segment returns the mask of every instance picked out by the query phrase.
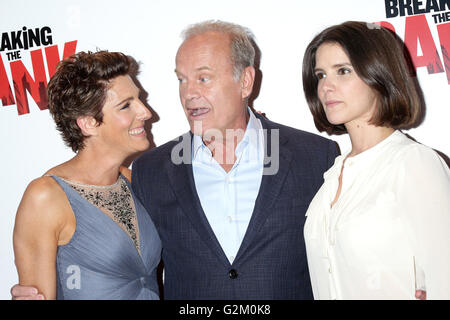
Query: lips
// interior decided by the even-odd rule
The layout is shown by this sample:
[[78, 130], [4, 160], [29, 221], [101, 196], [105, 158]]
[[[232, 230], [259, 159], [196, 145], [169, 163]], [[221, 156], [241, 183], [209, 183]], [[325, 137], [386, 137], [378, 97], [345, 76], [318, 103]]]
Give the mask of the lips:
[[211, 110], [208, 108], [188, 108], [188, 110], [189, 116], [195, 118], [195, 117], [199, 117], [208, 113]]
[[333, 100], [329, 100], [325, 102], [326, 107], [333, 107], [341, 103], [341, 101]]
[[136, 128], [129, 130], [129, 134], [133, 136], [142, 136], [146, 134], [144, 127], [140, 127]]

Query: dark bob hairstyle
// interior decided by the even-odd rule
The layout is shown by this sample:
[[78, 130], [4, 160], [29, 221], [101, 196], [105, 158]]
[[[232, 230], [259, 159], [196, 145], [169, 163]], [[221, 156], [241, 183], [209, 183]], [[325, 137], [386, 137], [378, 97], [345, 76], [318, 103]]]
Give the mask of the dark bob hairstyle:
[[57, 128], [61, 133], [64, 141], [75, 152], [81, 150], [84, 146], [85, 137], [77, 124], [77, 118], [83, 116], [91, 116], [96, 120], [98, 124], [102, 124], [103, 116], [102, 109], [106, 99], [106, 94], [109, 87], [110, 80], [118, 76], [125, 75], [135, 76], [138, 71], [138, 66], [134, 59], [119, 52], [97, 51], [99, 52], [79, 52], [60, 62], [55, 73], [50, 80], [48, 86], [47, 90], [49, 102], [49, 110], [56, 124]]
[[353, 67], [358, 76], [371, 88], [377, 93], [379, 103], [378, 108], [371, 120], [371, 124], [378, 126], [390, 127], [396, 129], [408, 129], [416, 127], [423, 121], [425, 114], [425, 104], [422, 92], [419, 85], [409, 56], [402, 41], [391, 31], [381, 26], [363, 22], [349, 21], [339, 25], [331, 26], [317, 35], [308, 46], [304, 55], [302, 72], [304, 93], [317, 129], [321, 132], [325, 131], [329, 134], [340, 134], [347, 133], [344, 124], [334, 125], [327, 121], [325, 112], [318, 96], [318, 80], [315, 74], [316, 52], [323, 43], [332, 43], [339, 44], [348, 56]]

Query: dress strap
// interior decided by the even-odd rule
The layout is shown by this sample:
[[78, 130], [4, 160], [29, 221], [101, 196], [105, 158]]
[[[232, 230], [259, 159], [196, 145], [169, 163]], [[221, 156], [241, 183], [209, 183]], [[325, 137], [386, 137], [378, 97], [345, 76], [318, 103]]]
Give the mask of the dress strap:
[[69, 200], [70, 203], [71, 201], [71, 196], [76, 192], [65, 180], [58, 176], [49, 174], [45, 174], [44, 176], [50, 177], [54, 179], [63, 189], [67, 196]]

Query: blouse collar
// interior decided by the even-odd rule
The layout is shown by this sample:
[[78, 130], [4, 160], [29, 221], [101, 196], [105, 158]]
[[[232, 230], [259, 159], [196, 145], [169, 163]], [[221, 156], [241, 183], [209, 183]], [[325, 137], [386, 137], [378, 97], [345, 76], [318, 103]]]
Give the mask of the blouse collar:
[[[383, 151], [389, 145], [403, 135], [399, 130], [395, 130], [394, 132], [374, 146], [354, 156], [348, 158], [345, 162], [345, 168], [351, 167], [353, 169], [361, 169], [366, 167], [373, 163]], [[324, 178], [326, 178], [331, 175], [331, 176], [340, 175], [341, 170], [343, 161], [347, 158], [351, 151], [351, 149], [336, 158], [334, 166], [324, 174]]]

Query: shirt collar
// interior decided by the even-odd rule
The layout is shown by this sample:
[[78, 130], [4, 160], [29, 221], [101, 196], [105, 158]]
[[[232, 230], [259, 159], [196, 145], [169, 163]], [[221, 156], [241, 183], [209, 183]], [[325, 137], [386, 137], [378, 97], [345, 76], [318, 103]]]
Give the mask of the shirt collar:
[[[263, 129], [260, 120], [256, 118], [256, 117], [248, 106], [247, 108], [249, 115], [249, 120], [243, 138], [237, 146], [236, 149], [236, 155], [242, 152], [244, 148], [248, 145], [252, 148], [258, 148], [258, 140], [259, 135], [254, 133], [257, 133]], [[192, 159], [196, 159], [198, 152], [202, 149], [209, 152], [211, 151], [207, 148], [202, 139], [200, 135], [194, 135], [193, 139], [192, 148]]]
[[[400, 131], [396, 130], [395, 131], [374, 146], [356, 155], [349, 158], [346, 162], [349, 161], [353, 163], [356, 163], [370, 161], [376, 157], [377, 157], [379, 153], [383, 150], [385, 146], [390, 144], [391, 141], [395, 140], [397, 136], [402, 134]], [[350, 150], [344, 155], [347, 156], [352, 151]]]

